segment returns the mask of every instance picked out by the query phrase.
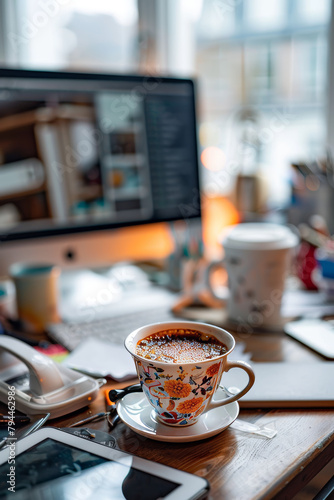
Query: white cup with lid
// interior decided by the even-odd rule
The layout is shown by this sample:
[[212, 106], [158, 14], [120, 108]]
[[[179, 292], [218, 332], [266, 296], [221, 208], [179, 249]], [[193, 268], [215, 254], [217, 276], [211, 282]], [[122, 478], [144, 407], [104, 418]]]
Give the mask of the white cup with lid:
[[[253, 328], [278, 329], [282, 327], [281, 305], [286, 277], [290, 267], [293, 250], [298, 244], [299, 238], [289, 227], [277, 224], [265, 223], [242, 223], [225, 229], [221, 242], [225, 255], [221, 264], [225, 267], [228, 275], [229, 296], [227, 302], [227, 309], [229, 320], [239, 325], [243, 331], [251, 332]], [[208, 285], [215, 298], [216, 296], [208, 278]], [[211, 270], [217, 263], [210, 265], [208, 276]]]

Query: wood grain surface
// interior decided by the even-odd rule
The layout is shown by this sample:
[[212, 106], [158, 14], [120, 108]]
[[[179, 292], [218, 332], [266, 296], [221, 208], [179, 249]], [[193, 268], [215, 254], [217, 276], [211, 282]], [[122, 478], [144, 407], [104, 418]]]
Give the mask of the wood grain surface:
[[[212, 438], [192, 443], [168, 443], [156, 441], [138, 435], [121, 422], [111, 432], [118, 448], [133, 454], [205, 477], [210, 482], [211, 488], [208, 499], [223, 500], [290, 499], [322, 469], [334, 457], [334, 410], [326, 409], [283, 409], [249, 410], [241, 409], [239, 418], [246, 421], [274, 425], [277, 430], [277, 437], [270, 439], [242, 432], [229, 428]], [[236, 340], [244, 343], [247, 351], [252, 353], [252, 361], [313, 361], [325, 360], [283, 333], [255, 333], [251, 335], [239, 334], [234, 332]], [[53, 420], [48, 425], [63, 427], [104, 409], [105, 403], [103, 387], [99, 396], [90, 406], [65, 418]], [[88, 427], [109, 432], [108, 422], [104, 419], [98, 422], [90, 423]], [[121, 387], [128, 384], [117, 384], [109, 382], [107, 387]]]

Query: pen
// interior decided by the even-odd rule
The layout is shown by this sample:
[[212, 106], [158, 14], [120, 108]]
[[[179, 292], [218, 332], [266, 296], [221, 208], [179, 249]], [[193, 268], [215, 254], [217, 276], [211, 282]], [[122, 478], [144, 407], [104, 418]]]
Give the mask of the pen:
[[[29, 435], [33, 432], [37, 430], [47, 421], [50, 416], [50, 413], [47, 413], [47, 414], [37, 421], [30, 427], [24, 432], [22, 436], [20, 436], [20, 439]], [[0, 441], [0, 449], [4, 447], [6, 445], [8, 445], [12, 438], [6, 437]]]
[[8, 440], [8, 437], [3, 438], [0, 442], [0, 449], [2, 449], [4, 447]]
[[109, 412], [101, 412], [81, 420], [70, 425], [67, 427], [74, 427], [79, 426], [86, 423], [93, 421], [93, 420], [101, 418], [107, 416]]
[[14, 418], [10, 417], [6, 415], [0, 415], [0, 427], [3, 427], [7, 426], [9, 421], [14, 421], [16, 425], [24, 425], [24, 424], [29, 422], [30, 421], [30, 417], [25, 415], [15, 415]]
[[47, 413], [47, 414], [37, 421], [23, 433], [22, 437], [25, 437], [29, 435], [33, 432], [39, 429], [47, 421], [50, 416], [50, 413]]

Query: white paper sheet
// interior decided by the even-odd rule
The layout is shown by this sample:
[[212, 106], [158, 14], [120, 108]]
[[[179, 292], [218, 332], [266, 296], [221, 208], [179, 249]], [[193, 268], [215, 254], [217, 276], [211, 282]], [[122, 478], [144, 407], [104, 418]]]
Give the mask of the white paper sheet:
[[133, 359], [124, 346], [105, 341], [98, 339], [89, 338], [80, 344], [62, 363], [66, 366], [81, 371], [92, 376], [110, 377], [118, 381], [129, 379], [137, 376], [135, 366]]

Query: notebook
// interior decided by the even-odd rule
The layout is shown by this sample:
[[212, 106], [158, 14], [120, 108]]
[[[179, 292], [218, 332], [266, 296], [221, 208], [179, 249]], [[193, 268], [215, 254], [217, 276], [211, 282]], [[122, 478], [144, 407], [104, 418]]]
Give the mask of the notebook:
[[[245, 408], [289, 408], [334, 407], [334, 362], [329, 362], [287, 363], [283, 362], [275, 363], [250, 363], [255, 373], [255, 383], [248, 393], [239, 400], [240, 407]], [[228, 372], [223, 374], [221, 384], [233, 394], [246, 385], [248, 377], [244, 371], [237, 369], [232, 369]]]

